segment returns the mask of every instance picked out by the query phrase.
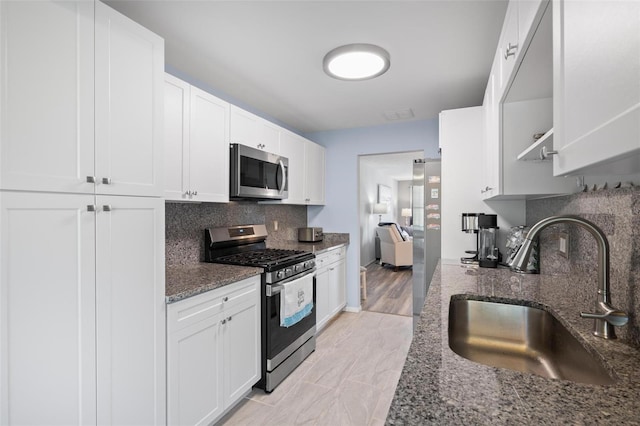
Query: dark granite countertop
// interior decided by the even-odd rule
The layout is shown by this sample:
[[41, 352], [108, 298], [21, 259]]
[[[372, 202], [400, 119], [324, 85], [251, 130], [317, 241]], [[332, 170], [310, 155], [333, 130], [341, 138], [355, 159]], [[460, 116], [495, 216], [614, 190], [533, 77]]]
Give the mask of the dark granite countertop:
[[328, 250], [349, 244], [349, 233], [325, 233], [324, 236], [323, 241], [312, 243], [306, 243], [295, 241], [276, 240], [270, 241], [267, 238], [267, 246], [271, 248], [275, 248], [295, 250], [308, 251], [317, 255]]
[[[194, 264], [167, 266], [165, 279], [166, 283], [165, 291], [166, 303], [171, 303], [233, 283], [252, 276], [258, 275], [262, 272], [261, 268], [209, 263], [203, 263]], [[349, 243], [349, 234], [325, 234], [324, 241], [316, 243], [303, 243], [295, 241], [267, 241], [267, 247], [276, 248], [307, 251], [317, 254]]]
[[[559, 280], [572, 281], [568, 275], [523, 275], [513, 273], [506, 269], [463, 268], [459, 265], [440, 265], [436, 270], [428, 292], [424, 307], [386, 421], [386, 425], [464, 424], [468, 425], [561, 424], [615, 424], [640, 425], [640, 350], [620, 340], [606, 341], [591, 334], [593, 321], [580, 318], [563, 292]], [[464, 298], [486, 300], [500, 299], [542, 305], [553, 314], [585, 345], [599, 355], [619, 379], [613, 386], [598, 386], [551, 379], [475, 363], [457, 355], [448, 346], [448, 307], [451, 296], [457, 294]]]
[[199, 294], [234, 283], [249, 277], [258, 275], [262, 273], [262, 269], [260, 268], [208, 263], [201, 263], [197, 264], [168, 266], [166, 269], [166, 285], [165, 289], [166, 303], [171, 303]]

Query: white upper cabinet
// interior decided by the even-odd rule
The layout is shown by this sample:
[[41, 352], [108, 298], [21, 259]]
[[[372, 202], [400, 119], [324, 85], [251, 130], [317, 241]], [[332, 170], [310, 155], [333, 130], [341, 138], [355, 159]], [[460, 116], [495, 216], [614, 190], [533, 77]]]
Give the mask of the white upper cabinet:
[[93, 193], [95, 184], [86, 182], [86, 176], [94, 176], [94, 2], [63, 2], [1, 1], [0, 6], [0, 151], [1, 163], [0, 188]]
[[500, 93], [503, 93], [510, 81], [517, 59], [520, 55], [522, 46], [520, 45], [518, 27], [518, 2], [511, 0], [508, 4], [499, 45], [498, 50], [500, 85]]
[[276, 154], [280, 154], [280, 128], [264, 119], [255, 115], [236, 106], [231, 105], [230, 118], [230, 143], [237, 143]]
[[301, 137], [289, 131], [283, 131], [281, 137], [281, 155], [285, 156], [288, 160], [288, 198], [281, 202], [289, 204], [306, 204], [305, 177], [307, 172], [305, 169], [305, 140]]
[[[484, 104], [485, 126], [483, 180], [478, 187], [484, 199], [520, 199], [530, 197], [570, 193], [576, 190], [575, 180], [567, 178], [553, 176], [553, 165], [551, 160], [542, 161], [539, 156], [540, 142], [551, 143], [549, 137], [537, 139], [533, 135], [551, 134], [553, 126], [552, 44], [552, 13], [548, 1], [513, 2], [509, 3], [503, 36], [514, 32], [509, 28], [518, 17], [523, 18], [514, 26], [521, 31], [515, 31], [520, 53], [513, 55], [514, 65], [509, 69], [505, 67], [505, 39], [501, 39], [485, 94]], [[523, 27], [526, 22], [529, 26], [525, 32]], [[508, 69], [510, 74], [501, 74]]]
[[322, 146], [307, 140], [305, 143], [305, 169], [306, 195], [305, 199], [307, 204], [321, 205], [325, 203], [325, 148]]
[[165, 199], [179, 201], [191, 200], [201, 202], [227, 202], [229, 197], [229, 147], [228, 143], [229, 123], [229, 104], [167, 73], [165, 80]]
[[288, 198], [280, 202], [288, 204], [322, 205], [325, 201], [325, 150], [322, 146], [308, 140], [289, 131], [283, 130], [281, 136], [281, 155], [287, 157], [289, 162], [288, 173]]
[[616, 175], [640, 172], [640, 165], [640, 59], [640, 1], [604, 1], [580, 2], [559, 0], [553, 2], [554, 24], [554, 113], [555, 132], [554, 147], [558, 154], [554, 156], [554, 171], [555, 175], [576, 174], [609, 174]]
[[155, 34], [100, 2], [96, 2], [95, 51], [96, 119], [95, 123], [96, 143], [95, 175], [98, 180], [97, 194], [163, 196], [162, 142], [164, 61], [164, 41]]
[[99, 2], [0, 2], [0, 51], [0, 111], [0, 154], [2, 158], [0, 189], [156, 196], [162, 195], [162, 139], [162, 83], [164, 63], [164, 43], [162, 39]]

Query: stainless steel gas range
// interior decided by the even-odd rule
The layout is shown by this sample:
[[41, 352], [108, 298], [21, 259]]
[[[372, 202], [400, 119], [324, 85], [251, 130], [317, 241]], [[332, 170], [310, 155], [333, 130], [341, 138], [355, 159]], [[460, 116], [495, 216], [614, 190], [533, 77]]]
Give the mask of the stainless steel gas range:
[[[205, 261], [209, 262], [258, 267], [263, 268], [261, 280], [262, 377], [257, 386], [270, 393], [280, 383], [309, 355], [315, 350], [316, 314], [315, 255], [309, 252], [266, 248], [267, 231], [265, 225], [246, 225], [220, 228], [209, 228], [205, 230]], [[293, 325], [282, 326], [281, 295], [285, 285], [313, 285], [313, 307], [309, 313]]]

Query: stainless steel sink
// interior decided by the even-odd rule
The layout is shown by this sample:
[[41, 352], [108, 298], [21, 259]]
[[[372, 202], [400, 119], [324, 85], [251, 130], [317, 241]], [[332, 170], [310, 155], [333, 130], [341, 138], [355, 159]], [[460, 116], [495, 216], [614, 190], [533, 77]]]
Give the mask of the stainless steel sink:
[[609, 385], [616, 382], [598, 358], [593, 355], [550, 313], [542, 309], [520, 305], [472, 300], [457, 300], [452, 297], [449, 307], [449, 346], [457, 354], [472, 361], [491, 366], [505, 368], [517, 371], [536, 374], [547, 378], [571, 380], [575, 382], [602, 385]]

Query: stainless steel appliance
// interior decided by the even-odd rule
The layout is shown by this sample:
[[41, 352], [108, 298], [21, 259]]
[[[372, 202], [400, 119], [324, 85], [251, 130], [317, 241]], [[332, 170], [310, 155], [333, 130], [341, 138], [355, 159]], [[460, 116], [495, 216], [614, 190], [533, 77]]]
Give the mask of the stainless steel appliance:
[[230, 199], [286, 199], [288, 195], [288, 158], [240, 144], [230, 144]]
[[[266, 248], [267, 231], [264, 224], [213, 228], [205, 229], [205, 261], [209, 262], [258, 267], [263, 269], [261, 276], [261, 317], [262, 339], [262, 377], [257, 386], [270, 393], [285, 378], [310, 354], [315, 350], [316, 314], [315, 255], [310, 252], [291, 250], [272, 249]], [[313, 307], [310, 314], [292, 326], [286, 327], [281, 326], [281, 304], [280, 298], [283, 284], [307, 280], [313, 282]]]
[[413, 230], [413, 308], [414, 328], [417, 324], [422, 310], [429, 285], [440, 257], [441, 249], [441, 203], [442, 199], [441, 184], [441, 159], [414, 159], [412, 195]]
[[303, 242], [318, 242], [323, 240], [323, 228], [319, 227], [308, 227], [304, 228], [298, 228], [298, 241]]
[[466, 233], [472, 233], [476, 234], [476, 250], [466, 250], [464, 253], [474, 255], [470, 257], [461, 257], [461, 263], [466, 264], [478, 264], [478, 236], [477, 236], [479, 228], [478, 225], [478, 216], [483, 213], [462, 213], [462, 223], [461, 230]]

